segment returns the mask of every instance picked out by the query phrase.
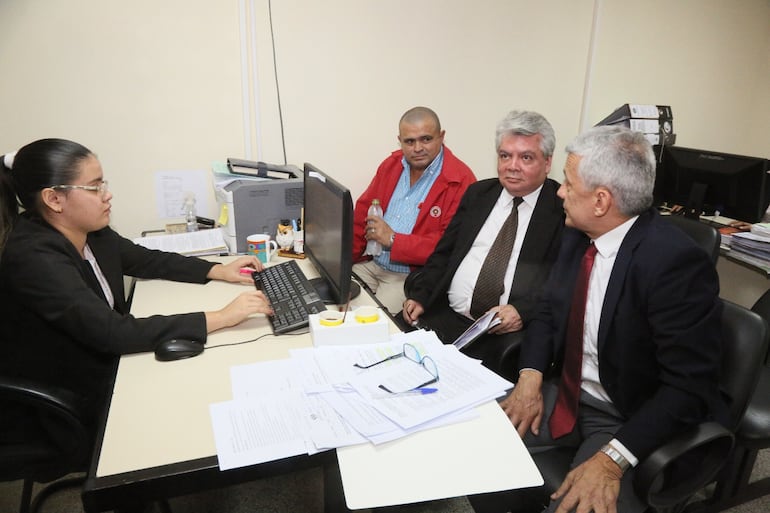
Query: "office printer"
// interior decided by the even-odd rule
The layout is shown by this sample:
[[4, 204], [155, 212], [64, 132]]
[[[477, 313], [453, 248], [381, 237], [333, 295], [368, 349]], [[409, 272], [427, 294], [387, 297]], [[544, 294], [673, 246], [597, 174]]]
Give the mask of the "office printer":
[[294, 166], [296, 178], [274, 178], [244, 177], [240, 179], [233, 173], [234, 180], [215, 184], [215, 194], [225, 241], [231, 253], [246, 253], [246, 238], [250, 235], [258, 233], [267, 233], [274, 239], [279, 221], [283, 219], [300, 219], [302, 211], [304, 194], [302, 172]]

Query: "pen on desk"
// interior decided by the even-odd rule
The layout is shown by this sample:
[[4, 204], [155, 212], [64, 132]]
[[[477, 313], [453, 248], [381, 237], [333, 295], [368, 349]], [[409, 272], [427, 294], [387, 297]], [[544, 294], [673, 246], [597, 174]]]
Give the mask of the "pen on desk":
[[402, 392], [396, 392], [388, 395], [382, 397], [396, 397], [408, 395], [425, 395], [434, 393], [439, 390], [436, 388], [429, 388], [425, 387], [423, 388], [419, 388]]

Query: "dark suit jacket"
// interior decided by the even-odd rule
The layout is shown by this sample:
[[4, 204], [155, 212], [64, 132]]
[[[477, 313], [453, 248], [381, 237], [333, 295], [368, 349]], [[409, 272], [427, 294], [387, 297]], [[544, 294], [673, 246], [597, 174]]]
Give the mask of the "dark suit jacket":
[[[615, 406], [627, 420], [615, 437], [640, 459], [677, 433], [707, 418], [721, 418], [724, 406], [718, 388], [719, 379], [721, 303], [716, 269], [707, 256], [689, 237], [666, 222], [652, 209], [639, 216], [621, 244], [610, 278], [602, 310], [598, 338], [600, 380]], [[518, 368], [533, 368], [546, 372], [553, 364], [559, 366], [563, 357], [565, 334], [572, 293], [580, 261], [589, 241], [583, 233], [571, 228], [565, 228], [560, 252], [546, 287], [546, 294], [537, 313], [527, 329]]]
[[[502, 190], [499, 180], [495, 178], [483, 180], [471, 185], [463, 196], [459, 208], [426, 264], [418, 273], [410, 285], [407, 296], [421, 303], [426, 311], [446, 305], [449, 286], [456, 271], [493, 208]], [[561, 199], [556, 195], [560, 184], [548, 178], [544, 183], [528, 227], [518, 261], [508, 302], [516, 308], [526, 324], [533, 312], [551, 266], [557, 256], [561, 231], [564, 225], [564, 214]]]
[[80, 397], [87, 414], [96, 415], [104, 400], [118, 355], [153, 350], [159, 341], [174, 338], [189, 338], [206, 341], [205, 317], [203, 312], [138, 319], [128, 314], [123, 283], [124, 275], [203, 283], [213, 263], [180, 255], [148, 250], [134, 244], [108, 228], [89, 234], [88, 242], [108, 282], [115, 301], [115, 309], [110, 308], [90, 266], [63, 235], [45, 223], [32, 221], [22, 217], [17, 221], [0, 260], [0, 303], [4, 307], [0, 325], [0, 372], [6, 375], [23, 377], [70, 390]]

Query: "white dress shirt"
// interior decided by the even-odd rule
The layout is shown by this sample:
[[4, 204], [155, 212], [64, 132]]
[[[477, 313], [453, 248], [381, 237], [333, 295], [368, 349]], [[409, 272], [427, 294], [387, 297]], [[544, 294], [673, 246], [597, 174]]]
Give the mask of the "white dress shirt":
[[[636, 216], [594, 240], [597, 251], [589, 281], [583, 332], [583, 351], [581, 388], [592, 396], [609, 403], [613, 403], [600, 381], [599, 372], [598, 343], [598, 334], [602, 308], [608, 284], [617, 255], [624, 238], [638, 217]], [[617, 440], [613, 439], [610, 443], [634, 466], [638, 463], [638, 459]]]
[[[471, 319], [470, 310], [473, 293], [482, 265], [494, 241], [512, 210], [514, 197], [503, 188], [492, 210], [475, 239], [470, 249], [458, 267], [452, 279], [448, 292], [449, 305], [456, 312]], [[524, 238], [542, 187], [542, 184], [537, 190], [523, 197], [518, 209], [518, 222], [516, 235], [512, 252], [504, 278], [504, 290], [497, 304], [507, 304], [520, 252], [523, 244]]]

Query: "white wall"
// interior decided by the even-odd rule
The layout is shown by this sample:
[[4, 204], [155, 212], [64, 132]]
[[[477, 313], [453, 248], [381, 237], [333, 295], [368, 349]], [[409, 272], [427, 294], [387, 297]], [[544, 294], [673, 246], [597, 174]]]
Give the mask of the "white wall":
[[604, 0], [598, 27], [597, 51], [588, 110], [593, 122], [597, 122], [619, 105], [627, 102], [672, 105], [677, 145], [734, 153], [770, 157], [770, 3], [766, 0], [739, 0], [732, 2], [717, 0], [650, 0], [639, 2]]
[[[271, 162], [284, 161], [274, 73], [277, 69], [288, 163], [311, 162], [337, 177], [357, 195], [364, 189], [378, 163], [396, 146], [397, 121], [404, 110], [419, 103], [436, 109], [447, 132], [446, 143], [482, 177], [494, 176], [493, 132], [496, 122], [512, 107], [539, 110], [552, 122], [558, 136], [553, 176], [561, 180], [562, 149], [583, 124], [592, 125], [624, 102], [671, 104], [678, 144], [769, 157], [768, 130], [770, 115], [770, 2], [766, 0], [695, 0], [631, 2], [616, 0], [486, 0], [472, 3], [465, 0], [324, 0], [217, 0], [135, 0], [129, 3], [101, 0], [3, 0], [0, 4], [0, 114], [0, 151], [12, 150], [34, 139], [54, 136], [75, 139], [98, 153], [114, 192], [112, 225], [129, 237], [145, 229], [164, 225], [154, 209], [153, 175], [158, 170], [209, 169], [212, 161], [247, 155]], [[268, 13], [271, 6], [276, 68]]]

